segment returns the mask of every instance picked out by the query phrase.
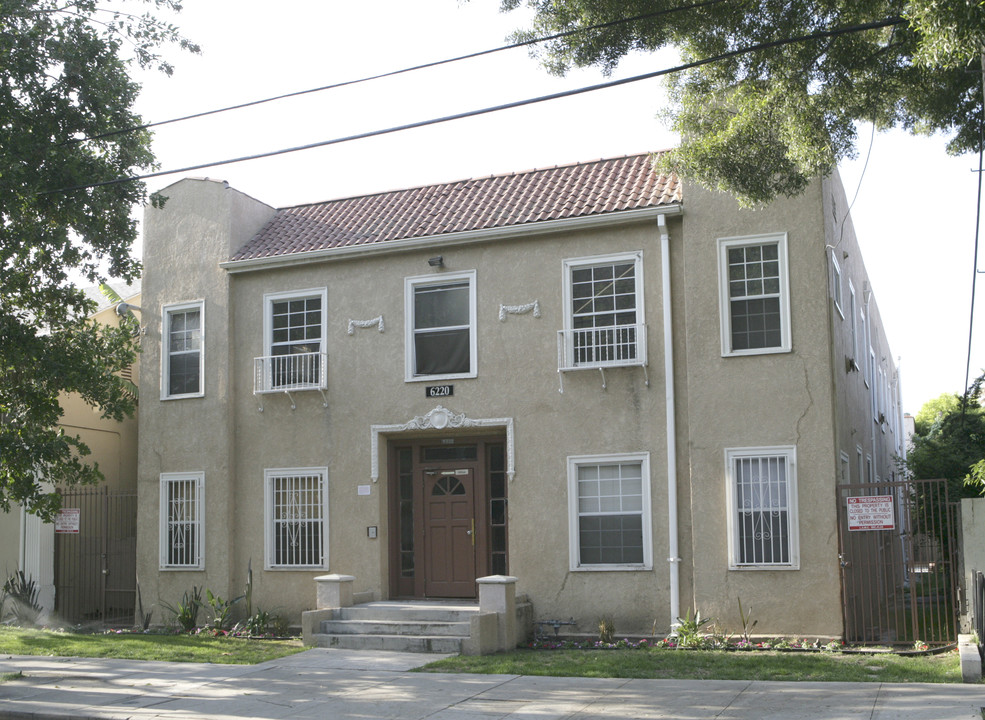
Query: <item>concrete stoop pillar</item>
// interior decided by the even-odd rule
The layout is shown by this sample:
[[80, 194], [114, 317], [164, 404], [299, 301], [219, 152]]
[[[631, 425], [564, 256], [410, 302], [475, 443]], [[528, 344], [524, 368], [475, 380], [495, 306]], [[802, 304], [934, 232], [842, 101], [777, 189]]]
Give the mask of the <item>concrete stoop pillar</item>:
[[302, 613], [302, 641], [305, 646], [315, 645], [314, 636], [318, 631], [322, 621], [332, 619], [337, 609], [353, 606], [353, 583], [356, 577], [348, 575], [329, 574], [316, 577], [316, 609], [312, 611], [306, 611]]
[[463, 653], [469, 655], [479, 655], [515, 649], [517, 642], [516, 603], [516, 587], [517, 577], [496, 575], [477, 579], [479, 591], [479, 614], [471, 619], [471, 630], [470, 637], [463, 645]]

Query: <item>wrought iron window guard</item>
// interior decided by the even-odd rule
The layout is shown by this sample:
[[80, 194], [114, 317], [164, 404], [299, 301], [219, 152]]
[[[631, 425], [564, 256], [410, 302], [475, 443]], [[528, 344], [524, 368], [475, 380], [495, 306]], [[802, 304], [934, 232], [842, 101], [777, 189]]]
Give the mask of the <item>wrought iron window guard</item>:
[[254, 395], [258, 398], [259, 412], [263, 411], [262, 394], [283, 393], [291, 400], [291, 410], [297, 409], [293, 393], [304, 391], [318, 391], [322, 396], [324, 407], [328, 407], [327, 392], [327, 354], [322, 352], [292, 354], [255, 357], [254, 363]]
[[559, 392], [563, 393], [563, 373], [577, 370], [598, 369], [602, 376], [602, 389], [606, 388], [605, 369], [616, 367], [642, 367], [644, 371], [645, 385], [649, 386], [647, 367], [647, 337], [645, 324], [628, 325], [562, 330], [558, 331], [558, 354]]

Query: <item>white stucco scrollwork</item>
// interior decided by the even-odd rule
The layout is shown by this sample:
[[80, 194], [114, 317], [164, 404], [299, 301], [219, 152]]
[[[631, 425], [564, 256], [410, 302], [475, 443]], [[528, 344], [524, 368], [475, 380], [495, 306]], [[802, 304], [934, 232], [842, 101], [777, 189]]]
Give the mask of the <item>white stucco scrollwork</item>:
[[371, 425], [371, 480], [378, 483], [380, 471], [379, 444], [381, 435], [389, 436], [395, 434], [425, 430], [439, 430], [473, 428], [497, 428], [504, 429], [506, 433], [506, 475], [511, 482], [515, 476], [513, 418], [469, 418], [463, 413], [456, 413], [439, 405], [424, 415], [417, 416], [405, 423], [382, 425]]
[[349, 319], [347, 325], [347, 335], [353, 335], [356, 328], [369, 328], [377, 326], [380, 333], [384, 333], [384, 320], [382, 315], [369, 320], [355, 320]]
[[504, 322], [509, 314], [524, 314], [532, 312], [533, 316], [537, 318], [541, 316], [539, 303], [538, 299], [533, 302], [521, 305], [500, 305], [499, 316], [499, 321]]

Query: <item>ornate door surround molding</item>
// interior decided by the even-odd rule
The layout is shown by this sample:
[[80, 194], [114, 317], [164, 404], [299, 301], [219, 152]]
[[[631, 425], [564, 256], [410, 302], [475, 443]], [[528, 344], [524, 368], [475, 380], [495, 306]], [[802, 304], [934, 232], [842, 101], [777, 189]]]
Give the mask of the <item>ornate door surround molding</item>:
[[424, 430], [432, 430], [486, 428], [503, 428], [506, 433], [506, 476], [511, 483], [515, 475], [514, 452], [514, 427], [513, 418], [469, 418], [463, 413], [455, 413], [439, 405], [425, 415], [417, 416], [408, 422], [400, 424], [378, 425], [371, 425], [371, 481], [376, 484], [379, 479], [379, 444], [381, 435], [386, 436], [408, 432], [418, 432]]

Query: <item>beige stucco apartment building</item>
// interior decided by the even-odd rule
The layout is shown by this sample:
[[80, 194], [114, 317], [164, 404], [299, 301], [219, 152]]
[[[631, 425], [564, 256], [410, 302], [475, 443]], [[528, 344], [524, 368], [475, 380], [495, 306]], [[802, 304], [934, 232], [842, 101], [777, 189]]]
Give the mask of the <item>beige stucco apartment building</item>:
[[842, 629], [835, 484], [891, 477], [902, 445], [899, 381], [836, 176], [813, 184], [804, 195], [752, 211], [739, 209], [734, 199], [654, 174], [649, 156], [639, 155], [277, 209], [213, 180], [183, 180], [165, 189], [166, 204], [145, 214], [139, 471], [138, 570], [143, 596], [173, 602], [197, 585], [225, 597], [239, 596], [253, 567], [253, 603], [297, 621], [315, 602], [315, 577], [329, 573], [354, 576], [356, 599], [476, 597], [476, 577], [512, 575], [538, 618], [574, 619], [578, 631], [591, 632], [600, 616], [612, 616], [618, 633], [664, 633], [690, 609], [738, 629], [740, 598], [764, 633], [839, 636]]

